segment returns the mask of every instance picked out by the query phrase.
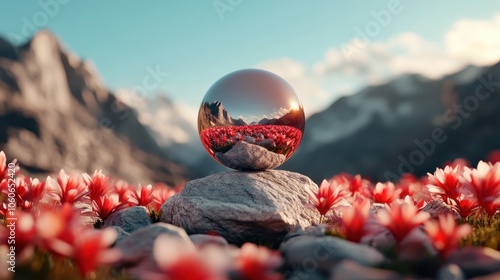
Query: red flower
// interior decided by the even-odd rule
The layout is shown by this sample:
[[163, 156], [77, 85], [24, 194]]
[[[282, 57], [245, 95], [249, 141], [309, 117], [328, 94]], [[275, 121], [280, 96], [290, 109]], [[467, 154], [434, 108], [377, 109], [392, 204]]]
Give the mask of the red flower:
[[471, 215], [478, 209], [479, 205], [477, 201], [474, 197], [466, 197], [466, 196], [462, 194], [457, 198], [455, 202], [452, 206], [459, 214], [462, 218], [465, 218]]
[[281, 275], [275, 271], [279, 268], [282, 262], [281, 257], [278, 252], [272, 251], [264, 247], [260, 247], [252, 243], [245, 243], [241, 248], [240, 252], [236, 259], [235, 266], [238, 273], [241, 278], [239, 279], [248, 280], [276, 280], [281, 279]]
[[0, 182], [4, 179], [8, 177], [6, 175], [7, 171], [7, 166], [6, 161], [7, 161], [5, 153], [2, 151], [0, 151]]
[[312, 203], [307, 205], [308, 207], [317, 209], [322, 217], [328, 212], [333, 209], [333, 207], [345, 197], [345, 191], [343, 187], [339, 185], [334, 181], [329, 182], [325, 180], [323, 180], [317, 192], [312, 191], [311, 189], [307, 188], [306, 189], [309, 194], [309, 198]]
[[359, 200], [354, 201], [352, 207], [347, 207], [343, 209], [341, 218], [342, 224], [341, 230], [346, 239], [355, 242], [359, 242], [366, 232], [365, 225], [369, 215], [370, 203], [368, 199], [359, 201]]
[[488, 215], [493, 216], [497, 212], [500, 205], [500, 162], [493, 165], [480, 161], [476, 169], [465, 168], [464, 177], [478, 201], [479, 205]]
[[215, 267], [208, 265], [208, 261], [218, 262], [215, 260], [210, 260], [202, 258], [198, 253], [193, 246], [189, 246], [180, 241], [176, 238], [166, 235], [162, 235], [156, 238], [154, 246], [154, 257], [161, 272], [145, 271], [140, 271], [141, 279], [160, 279], [193, 280], [222, 280], [226, 279], [225, 275]]
[[115, 181], [112, 187], [112, 191], [117, 194], [118, 194], [119, 198], [119, 201], [124, 204], [128, 204], [131, 196], [133, 187], [129, 185], [126, 181], [120, 180], [116, 180], [118, 181]]
[[384, 183], [377, 183], [374, 189], [373, 194], [373, 199], [375, 203], [391, 203], [396, 200], [401, 192], [401, 190], [400, 189], [396, 190], [394, 184], [391, 182], [388, 182]]
[[377, 220], [378, 218], [379, 223], [389, 229], [394, 236], [398, 242], [401, 241], [414, 229], [430, 218], [430, 214], [423, 212], [419, 212], [416, 206], [410, 203], [403, 203], [401, 204], [393, 204], [387, 209], [381, 209], [378, 213]]
[[405, 203], [409, 203], [415, 206], [416, 206], [419, 211], [424, 208], [427, 204], [427, 201], [424, 199], [416, 200], [411, 196], [406, 196], [404, 199], [404, 201]]
[[72, 205], [65, 203], [58, 209], [52, 209], [48, 207], [42, 210], [36, 222], [36, 228], [38, 236], [41, 240], [41, 245], [57, 255], [71, 258], [75, 263], [83, 276], [87, 276], [91, 272], [96, 269], [98, 265], [112, 263], [116, 261], [120, 255], [117, 250], [111, 250], [107, 248], [116, 240], [117, 232], [113, 229], [95, 230], [90, 227], [83, 227], [81, 217], [74, 209]]
[[155, 189], [151, 184], [146, 186], [142, 186], [140, 183], [137, 188], [132, 188], [129, 200], [130, 205], [137, 206], [142, 206], [148, 209], [149, 211], [149, 207], [153, 200], [153, 193]]
[[127, 207], [128, 205], [120, 202], [118, 194], [113, 193], [111, 194], [107, 194], [103, 196], [98, 197], [92, 201], [92, 209], [96, 215], [98, 217], [103, 221], [107, 219], [111, 213], [118, 211]]
[[196, 255], [181, 255], [175, 262], [168, 267], [164, 268], [166, 276], [168, 274], [168, 279], [191, 280], [216, 280], [221, 279], [212, 272], [210, 268]]
[[401, 190], [399, 197], [400, 199], [404, 199], [408, 196], [409, 196], [415, 199], [420, 200], [421, 197], [416, 198], [413, 196], [419, 196], [420, 193], [421, 195], [422, 186], [421, 182], [412, 174], [403, 174], [399, 181], [396, 185], [396, 188]]
[[86, 173], [83, 174], [83, 178], [88, 188], [90, 200], [96, 200], [100, 197], [110, 193], [112, 191], [112, 187], [109, 177], [104, 175], [101, 171], [96, 170], [92, 176]]
[[344, 186], [347, 192], [349, 197], [362, 196], [362, 197], [371, 198], [370, 181], [364, 179], [359, 175], [351, 176], [345, 173], [334, 176], [331, 180], [335, 182], [340, 185]]
[[22, 176], [18, 180], [18, 184], [16, 188], [17, 196], [17, 205], [27, 210], [31, 209], [35, 205], [40, 202], [43, 197], [45, 189], [45, 182], [41, 182], [37, 179], [30, 178]]
[[73, 244], [75, 238], [75, 234], [78, 235], [83, 228], [80, 217], [71, 204], [65, 202], [58, 210], [49, 206], [45, 206], [41, 210], [39, 215], [36, 220], [36, 225], [37, 233], [41, 241], [43, 246], [53, 252], [57, 253], [60, 251], [55, 248], [58, 243], [62, 242], [70, 244]]
[[88, 189], [81, 176], [74, 174], [70, 176], [68, 175], [61, 169], [58, 176], [55, 181], [49, 176], [46, 181], [49, 194], [56, 203], [60, 204], [69, 203], [73, 205], [76, 202], [88, 202]]
[[8, 206], [6, 202], [4, 202], [0, 201], [0, 215], [4, 216], [7, 215], [8, 211]]
[[435, 194], [440, 196], [446, 202], [448, 198], [454, 200], [460, 195], [461, 191], [462, 184], [461, 180], [462, 176], [460, 167], [458, 166], [452, 168], [449, 166], [447, 166], [443, 169], [437, 168], [434, 174], [428, 173], [429, 181], [428, 190], [431, 194]]
[[153, 197], [152, 210], [158, 213], [160, 209], [161, 206], [171, 197], [177, 192], [170, 187], [166, 185], [160, 184], [156, 184], [152, 195]]
[[15, 245], [15, 251], [17, 260], [22, 259], [29, 258], [36, 243], [36, 238], [35, 219], [32, 213], [24, 212], [19, 213], [12, 217], [16, 218], [15, 223], [15, 234], [13, 237], [10, 233], [11, 230], [9, 226], [14, 220], [6, 219], [6, 226], [0, 226], [0, 237], [1, 243], [8, 246]]
[[[0, 182], [4, 181], [2, 180], [10, 178], [9, 170], [12, 170], [12, 168], [8, 168], [7, 159], [5, 153], [2, 151], [0, 151]], [[19, 166], [17, 164], [17, 160], [14, 159], [9, 165], [13, 165], [14, 169], [14, 173], [16, 173], [17, 174], [19, 170]]]
[[67, 243], [57, 240], [54, 247], [58, 253], [72, 259], [80, 271], [81, 275], [87, 276], [102, 264], [111, 264], [119, 260], [121, 254], [118, 249], [108, 249], [115, 241], [117, 236], [117, 232], [114, 229], [109, 228], [101, 230], [87, 229], [78, 233], [73, 243]]
[[427, 221], [425, 224], [425, 228], [431, 240], [434, 247], [439, 253], [442, 259], [446, 259], [458, 246], [461, 239], [470, 233], [472, 229], [470, 225], [466, 224], [458, 226], [455, 222], [452, 214], [448, 214], [446, 215], [441, 215], [438, 217], [438, 221]]

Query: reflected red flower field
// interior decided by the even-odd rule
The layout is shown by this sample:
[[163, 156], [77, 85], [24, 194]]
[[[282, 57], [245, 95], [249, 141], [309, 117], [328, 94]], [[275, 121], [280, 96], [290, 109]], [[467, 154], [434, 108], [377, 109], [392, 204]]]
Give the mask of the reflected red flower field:
[[243, 141], [263, 147], [272, 152], [283, 155], [288, 159], [294, 152], [297, 148], [302, 138], [302, 132], [298, 129], [290, 126], [282, 125], [247, 125], [245, 126], [223, 126], [204, 129], [201, 133], [202, 144], [210, 155], [217, 161], [218, 161], [214, 154], [218, 152], [223, 153], [229, 151], [238, 141]]

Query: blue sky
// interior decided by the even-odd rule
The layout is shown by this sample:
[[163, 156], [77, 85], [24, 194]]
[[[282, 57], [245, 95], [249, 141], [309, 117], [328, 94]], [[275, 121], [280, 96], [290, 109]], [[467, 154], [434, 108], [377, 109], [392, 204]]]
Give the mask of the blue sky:
[[[27, 20], [38, 29], [49, 29], [59, 37], [69, 49], [83, 58], [93, 60], [104, 81], [113, 89], [132, 88], [142, 84], [142, 80], [147, 73], [146, 67], [156, 67], [170, 74], [153, 91], [163, 91], [176, 100], [194, 107], [198, 106], [205, 92], [217, 79], [234, 70], [257, 67], [276, 72], [291, 82], [304, 102], [306, 113], [319, 110], [341, 95], [352, 93], [366, 84], [383, 82], [396, 75], [407, 72], [422, 72], [425, 67], [414, 63], [424, 55], [431, 62], [437, 57], [451, 56], [443, 60], [440, 72], [430, 73], [429, 77], [436, 77], [468, 63], [487, 64], [495, 60], [497, 40], [492, 39], [500, 10], [499, 0], [465, 1], [448, 0], [436, 1], [427, 0], [341, 1], [318, 0], [313, 2], [299, 1], [230, 0], [208, 1], [86, 1], [64, 0], [18, 1], [2, 1], [0, 12], [0, 35], [9, 38], [25, 38], [28, 32], [22, 32]], [[477, 40], [488, 40], [487, 58], [469, 57], [468, 51], [452, 45], [473, 35], [467, 33], [478, 27], [474, 23], [491, 32], [471, 41], [470, 45], [477, 44]], [[353, 39], [359, 36], [355, 29], [365, 30], [371, 23], [374, 29], [368, 45], [358, 44], [356, 52], [346, 60], [345, 46], [353, 45]], [[390, 19], [383, 23], [377, 22], [374, 14], [390, 14]], [[399, 13], [392, 13], [387, 5], [397, 5]], [[230, 8], [223, 13], [218, 12], [214, 6]], [[456, 23], [470, 18], [463, 27]], [[386, 59], [392, 67], [384, 68]], [[40, 13], [48, 15], [45, 19]], [[47, 12], [44, 6], [50, 7]], [[381, 52], [384, 58], [380, 61]]]

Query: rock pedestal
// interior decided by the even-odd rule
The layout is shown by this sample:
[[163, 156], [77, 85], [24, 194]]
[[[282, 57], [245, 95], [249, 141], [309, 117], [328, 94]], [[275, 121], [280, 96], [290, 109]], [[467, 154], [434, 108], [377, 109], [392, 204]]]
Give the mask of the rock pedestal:
[[[286, 159], [284, 155], [275, 153], [270, 151], [258, 144], [248, 143], [244, 141], [238, 141], [231, 149], [225, 153], [216, 153], [215, 156], [225, 166], [239, 170], [262, 170], [271, 169], [281, 165]], [[263, 141], [262, 145], [270, 145], [268, 141]]]
[[221, 235], [230, 243], [240, 245], [246, 242], [253, 242], [259, 244], [277, 246], [289, 231], [299, 228], [304, 228], [319, 220], [319, 214], [303, 205], [308, 202], [307, 187], [317, 191], [317, 185], [308, 178], [300, 174], [286, 171], [269, 170], [258, 172], [224, 172], [188, 182], [181, 192], [171, 198], [160, 208], [160, 221], [178, 226], [186, 230], [187, 234], [198, 234], [213, 233]]

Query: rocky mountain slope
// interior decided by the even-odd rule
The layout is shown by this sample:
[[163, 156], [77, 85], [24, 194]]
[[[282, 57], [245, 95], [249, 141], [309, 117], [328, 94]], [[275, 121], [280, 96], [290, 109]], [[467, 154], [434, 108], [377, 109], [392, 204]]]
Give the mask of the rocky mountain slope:
[[468, 67], [457, 73], [438, 80], [431, 80], [415, 75], [402, 76], [384, 85], [369, 87], [354, 95], [341, 98], [324, 111], [310, 117], [307, 123], [303, 141], [296, 153], [282, 168], [303, 173], [316, 181], [327, 178], [340, 172], [360, 173], [376, 180], [394, 180], [405, 172], [413, 172], [418, 175], [422, 175], [445, 162], [462, 156], [474, 164], [493, 149], [500, 149], [500, 63], [487, 68]]
[[34, 174], [44, 175], [62, 168], [79, 169], [90, 172], [97, 168], [110, 175], [121, 177], [133, 183], [142, 182], [162, 181], [173, 184], [183, 179], [186, 173], [185, 168], [167, 157], [137, 118], [136, 112], [116, 98], [105, 86], [91, 63], [82, 60], [66, 51], [57, 39], [52, 34], [43, 31], [36, 34], [32, 40], [20, 47], [13, 47], [7, 41], [0, 39], [0, 149], [19, 160], [24, 169]]
[[198, 129], [203, 129], [215, 126], [226, 125], [241, 125], [239, 126], [247, 125], [247, 123], [241, 119], [235, 119], [228, 113], [221, 101], [216, 101], [211, 103], [205, 102], [201, 105], [198, 117], [199, 120], [198, 125]]

